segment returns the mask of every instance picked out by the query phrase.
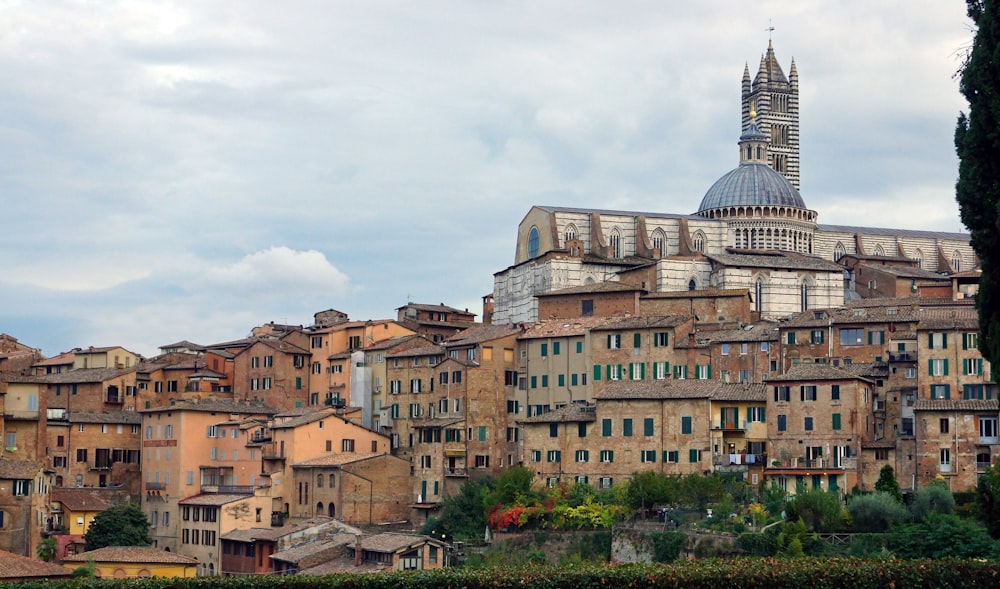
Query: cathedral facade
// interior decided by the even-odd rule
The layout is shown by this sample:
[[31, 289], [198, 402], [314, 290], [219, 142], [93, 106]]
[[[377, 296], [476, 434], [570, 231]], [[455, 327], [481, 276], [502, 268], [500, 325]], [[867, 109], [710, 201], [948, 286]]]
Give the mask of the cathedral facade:
[[746, 289], [762, 318], [777, 319], [806, 309], [836, 307], [855, 297], [850, 270], [839, 262], [846, 255], [913, 267], [931, 273], [951, 275], [978, 265], [967, 234], [819, 224], [817, 212], [807, 207], [799, 191], [799, 118], [798, 73], [794, 60], [786, 78], [770, 44], [753, 79], [745, 67], [742, 82], [742, 131], [739, 141], [739, 165], [711, 185], [693, 214], [651, 213], [534, 205], [519, 225], [514, 264], [494, 275], [493, 322], [497, 324], [538, 321], [536, 294], [618, 280], [625, 274], [642, 268], [650, 278], [639, 286], [650, 292], [692, 291], [716, 289]]

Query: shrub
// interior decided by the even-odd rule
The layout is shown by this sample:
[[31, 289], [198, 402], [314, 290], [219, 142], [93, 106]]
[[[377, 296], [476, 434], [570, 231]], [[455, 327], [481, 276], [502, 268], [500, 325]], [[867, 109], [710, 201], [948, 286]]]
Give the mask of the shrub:
[[842, 516], [843, 510], [838, 496], [834, 493], [817, 489], [798, 493], [787, 502], [786, 509], [786, 518], [791, 521], [802, 519], [809, 531], [820, 532], [831, 532], [838, 531], [842, 524]]
[[894, 527], [889, 534], [888, 540], [889, 547], [896, 556], [906, 559], [929, 558], [973, 558], [996, 557], [997, 547], [986, 531], [973, 523], [961, 519], [956, 516], [932, 513], [920, 522]]
[[777, 552], [776, 535], [772, 533], [764, 533], [750, 532], [739, 535], [737, 539], [737, 546], [745, 553], [750, 556], [761, 556], [759, 557], [774, 556]]
[[653, 543], [654, 553], [654, 560], [657, 562], [672, 562], [678, 559], [688, 537], [682, 532], [655, 532], [651, 534]]
[[882, 492], [877, 492], [869, 495], [862, 495], [854, 497], [848, 506], [848, 510], [852, 519], [854, 532], [884, 532], [892, 526], [904, 520], [907, 514], [906, 510], [892, 495]]
[[916, 521], [922, 520], [932, 513], [949, 515], [955, 512], [955, 500], [948, 488], [940, 484], [933, 484], [914, 493], [911, 498], [908, 508], [911, 517]]

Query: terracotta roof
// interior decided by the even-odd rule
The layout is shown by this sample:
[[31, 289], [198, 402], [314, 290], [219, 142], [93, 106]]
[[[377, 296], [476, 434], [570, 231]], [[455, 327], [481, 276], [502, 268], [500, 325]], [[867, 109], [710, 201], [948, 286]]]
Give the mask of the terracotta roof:
[[879, 441], [868, 442], [862, 443], [862, 449], [895, 449], [895, 443], [888, 441], [883, 440]]
[[626, 317], [609, 319], [601, 324], [594, 327], [591, 331], [616, 330], [625, 330], [661, 328], [674, 328], [688, 321], [690, 317], [683, 315], [670, 315], [672, 316], [636, 317]]
[[33, 578], [66, 577], [71, 575], [72, 571], [65, 567], [55, 564], [46, 562], [0, 550], [0, 580], [13, 580]]
[[756, 402], [766, 402], [767, 398], [766, 391], [766, 385], [762, 383], [723, 383], [719, 387], [713, 394], [711, 398], [714, 401], [733, 401]]
[[312, 330], [308, 333], [329, 333], [349, 329], [377, 325], [381, 325], [391, 323], [398, 323], [394, 319], [378, 319], [376, 320], [357, 320], [340, 322], [329, 326]]
[[357, 566], [353, 557], [346, 554], [335, 557], [328, 561], [309, 568], [299, 570], [298, 573], [307, 576], [324, 576], [342, 573], [374, 573], [392, 570], [389, 563], [370, 562], [372, 561], [364, 562]]
[[287, 535], [296, 533], [307, 529], [334, 521], [332, 518], [318, 516], [307, 520], [275, 528], [262, 528], [240, 529], [231, 531], [221, 536], [222, 539], [244, 542], [251, 542], [255, 540], [277, 541], [282, 537]]
[[517, 421], [524, 424], [543, 423], [562, 423], [585, 422], [592, 422], [596, 420], [594, 405], [586, 405], [578, 403], [572, 403], [548, 412], [518, 420]]
[[465, 418], [454, 417], [449, 418], [437, 418], [415, 419], [410, 419], [409, 422], [410, 426], [414, 428], [429, 428], [444, 427], [446, 426], [464, 422]]
[[42, 366], [61, 365], [72, 364], [74, 361], [76, 355], [71, 352], [65, 352], [53, 357], [38, 361], [32, 366]]
[[144, 563], [198, 565], [198, 559], [190, 557], [152, 547], [134, 546], [110, 546], [94, 550], [66, 556], [62, 562], [86, 562], [91, 560], [95, 562], [128, 563], [140, 564]]
[[100, 413], [86, 412], [72, 412], [68, 414], [68, 419], [70, 423], [89, 423], [112, 424], [141, 424], [141, 415], [134, 411], [126, 411], [111, 410]]
[[889, 369], [888, 365], [884, 363], [864, 362], [853, 362], [849, 364], [842, 364], [841, 368], [846, 371], [856, 375], [872, 379], [881, 378], [887, 378], [889, 375]]
[[212, 506], [222, 506], [234, 502], [252, 497], [252, 494], [200, 494], [182, 499], [177, 503], [180, 505]]
[[417, 347], [396, 352], [391, 352], [387, 354], [386, 358], [418, 357], [444, 355], [446, 351], [444, 347], [438, 344], [432, 344], [432, 345], [421, 347]]
[[111, 368], [85, 368], [75, 369], [63, 372], [41, 375], [16, 377], [12, 375], [6, 380], [9, 382], [61, 384], [101, 383], [122, 375], [136, 372], [137, 366], [123, 369]]
[[978, 313], [975, 307], [962, 306], [964, 307], [938, 307], [921, 309], [921, 318], [916, 329], [921, 331], [930, 330], [944, 330], [959, 329], [978, 330]]
[[372, 453], [333, 453], [315, 458], [294, 463], [292, 467], [314, 467], [337, 466], [359, 462], [386, 455], [383, 453]]
[[[365, 347], [363, 351], [367, 352], [370, 351], [387, 350], [414, 339], [422, 339], [427, 340], [421, 336], [416, 334], [409, 335], [399, 336], [392, 337], [377, 341]], [[432, 345], [431, 342], [428, 341], [428, 345]]]
[[466, 345], [472, 345], [494, 340], [509, 336], [518, 334], [520, 330], [516, 327], [511, 325], [480, 325], [465, 330], [446, 340], [446, 346], [451, 347]]
[[98, 489], [90, 488], [82, 488], [60, 487], [51, 489], [50, 497], [52, 502], [58, 502], [71, 511], [103, 511], [108, 509], [109, 505], [106, 497], [106, 493]]
[[716, 331], [712, 332], [708, 331], [702, 331], [698, 332], [697, 336], [707, 338], [713, 343], [735, 343], [758, 342], [768, 342], [777, 341], [779, 336], [778, 326], [777, 322], [761, 321], [753, 325], [747, 326], [742, 329], [729, 329]]
[[350, 534], [337, 534], [322, 540], [310, 542], [293, 547], [270, 555], [270, 559], [296, 564], [307, 557], [319, 554], [325, 551], [331, 551], [355, 542], [354, 536]]
[[261, 403], [253, 402], [245, 402], [229, 399], [208, 398], [199, 400], [178, 400], [174, 403], [149, 409], [139, 409], [140, 413], [162, 412], [169, 411], [187, 411], [210, 412], [249, 415], [273, 415], [279, 411]]
[[956, 411], [987, 412], [998, 413], [998, 403], [996, 399], [988, 400], [950, 400], [938, 399], [934, 400], [926, 399], [918, 399], [914, 404], [914, 411]]
[[775, 382], [809, 381], [826, 380], [851, 380], [858, 379], [863, 377], [840, 368], [833, 367], [828, 364], [799, 364], [792, 366], [788, 372], [782, 375], [770, 375], [767, 380], [768, 383]]
[[647, 290], [633, 285], [609, 281], [565, 288], [536, 294], [537, 297], [548, 297], [581, 294], [606, 293], [620, 292], [624, 293], [635, 292], [644, 292]]
[[525, 325], [525, 330], [519, 335], [518, 340], [524, 340], [555, 337], [567, 337], [585, 334], [588, 330], [608, 320], [602, 317], [585, 317], [583, 318], [553, 319], [543, 320], [533, 324]]
[[709, 399], [720, 385], [720, 381], [692, 379], [666, 379], [668, 380], [638, 381], [621, 380], [612, 382], [600, 392], [593, 397], [598, 400], [634, 400], [649, 399], [653, 400], [674, 399]]
[[14, 460], [0, 457], [0, 479], [31, 479], [38, 475], [43, 468], [42, 464], [37, 462], [22, 460]]
[[860, 264], [860, 266], [874, 271], [892, 275], [899, 278], [906, 278], [926, 280], [951, 281], [948, 276], [933, 272], [925, 269], [907, 266]]
[[[296, 416], [286, 420], [272, 422], [270, 426], [272, 430], [293, 428], [329, 418], [338, 417], [336, 411], [331, 408], [323, 408], [325, 409], [314, 410], [308, 413]], [[281, 417], [280, 413], [277, 417]]]
[[408, 548], [412, 546], [428, 543], [435, 544], [441, 546], [445, 543], [428, 536], [387, 532], [371, 536], [363, 537], [361, 542], [362, 550], [378, 552], [397, 552]]
[[199, 345], [186, 340], [182, 340], [171, 344], [159, 346], [158, 348], [162, 350], [167, 349], [181, 348], [193, 350], [200, 350], [204, 348]]
[[750, 292], [746, 289], [707, 289], [691, 291], [689, 290], [678, 291], [656, 292], [651, 292], [642, 296], [643, 299], [677, 299], [700, 298], [717, 298], [740, 297], [748, 297]]

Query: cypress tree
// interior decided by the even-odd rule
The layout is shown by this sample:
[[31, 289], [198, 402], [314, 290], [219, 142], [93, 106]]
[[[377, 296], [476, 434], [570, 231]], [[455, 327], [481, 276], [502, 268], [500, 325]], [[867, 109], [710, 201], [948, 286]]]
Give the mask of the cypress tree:
[[[980, 332], [979, 345], [982, 355], [995, 366], [1000, 366], [1000, 267], [1000, 213], [997, 208], [1000, 204], [1000, 16], [996, 0], [967, 0], [967, 13], [976, 28], [976, 36], [961, 73], [960, 90], [969, 103], [969, 112], [960, 114], [955, 136], [956, 149], [960, 162], [956, 193], [962, 220], [971, 233], [971, 244], [979, 259], [982, 271], [976, 302], [979, 315]], [[995, 380], [1000, 374], [998, 370], [993, 372]]]

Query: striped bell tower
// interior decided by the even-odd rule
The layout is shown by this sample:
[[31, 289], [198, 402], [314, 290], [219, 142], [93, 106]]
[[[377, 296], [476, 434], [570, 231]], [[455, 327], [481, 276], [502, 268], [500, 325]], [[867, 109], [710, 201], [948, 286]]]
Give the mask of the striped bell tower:
[[756, 111], [756, 125], [768, 138], [768, 165], [783, 175], [796, 189], [800, 189], [799, 124], [799, 101], [798, 74], [794, 59], [792, 59], [788, 78], [784, 73], [775, 56], [770, 39], [767, 50], [761, 58], [759, 69], [755, 77], [751, 78], [748, 66], [745, 66], [742, 82], [742, 115], [741, 132], [745, 132], [751, 124], [751, 111]]

